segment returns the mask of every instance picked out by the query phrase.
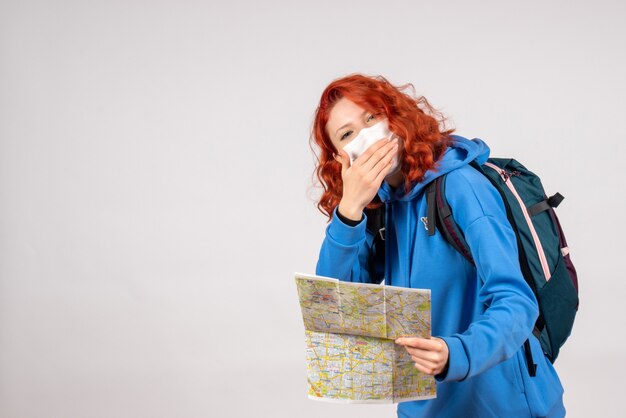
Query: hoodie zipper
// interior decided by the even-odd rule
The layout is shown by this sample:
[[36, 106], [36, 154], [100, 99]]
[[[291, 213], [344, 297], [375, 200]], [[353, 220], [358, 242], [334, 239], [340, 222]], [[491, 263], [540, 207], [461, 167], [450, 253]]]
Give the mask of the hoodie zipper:
[[530, 231], [538, 254], [541, 266], [547, 283], [551, 277], [549, 266], [541, 242], [532, 222], [531, 218], [523, 201], [514, 186], [512, 181], [507, 181], [513, 176], [519, 176], [522, 174], [518, 171], [506, 171], [491, 163], [487, 162], [484, 165], [496, 171], [501, 177], [518, 202]]

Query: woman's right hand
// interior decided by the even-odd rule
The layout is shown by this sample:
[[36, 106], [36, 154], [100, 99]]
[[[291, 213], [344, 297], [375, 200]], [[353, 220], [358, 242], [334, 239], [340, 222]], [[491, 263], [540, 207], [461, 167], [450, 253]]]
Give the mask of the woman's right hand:
[[350, 164], [350, 159], [347, 153], [341, 149], [336, 157], [342, 166], [343, 194], [338, 209], [343, 216], [352, 220], [360, 220], [364, 209], [376, 195], [382, 182], [389, 173], [394, 159], [398, 151], [398, 139], [396, 138], [390, 141], [385, 137], [369, 147], [365, 152]]

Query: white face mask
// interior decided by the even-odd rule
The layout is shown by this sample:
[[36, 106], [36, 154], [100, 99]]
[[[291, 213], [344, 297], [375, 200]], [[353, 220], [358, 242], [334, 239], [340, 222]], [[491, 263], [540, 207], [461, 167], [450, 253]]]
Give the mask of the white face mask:
[[[383, 120], [368, 128], [361, 129], [358, 135], [349, 143], [342, 148], [350, 157], [351, 164], [373, 144], [383, 138], [393, 139], [396, 135], [389, 130], [387, 121]], [[399, 166], [399, 161], [397, 153], [392, 163], [390, 174], [392, 174], [396, 172]]]

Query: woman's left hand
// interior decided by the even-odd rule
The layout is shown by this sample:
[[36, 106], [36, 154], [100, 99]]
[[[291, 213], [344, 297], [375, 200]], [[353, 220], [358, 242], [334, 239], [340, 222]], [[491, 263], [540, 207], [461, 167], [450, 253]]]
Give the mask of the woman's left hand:
[[415, 363], [415, 367], [422, 372], [431, 375], [435, 375], [439, 374], [445, 370], [449, 359], [449, 350], [447, 344], [441, 338], [433, 337], [428, 339], [413, 337], [403, 337], [395, 340], [395, 343], [405, 347], [411, 358]]

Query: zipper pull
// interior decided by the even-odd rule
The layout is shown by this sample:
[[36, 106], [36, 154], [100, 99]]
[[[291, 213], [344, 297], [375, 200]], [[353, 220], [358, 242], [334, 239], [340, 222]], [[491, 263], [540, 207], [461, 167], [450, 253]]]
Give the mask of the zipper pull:
[[507, 171], [503, 169], [502, 168], [501, 175], [502, 177], [504, 182], [506, 182], [513, 176], [520, 176], [521, 174], [521, 172], [516, 170], [512, 171]]

